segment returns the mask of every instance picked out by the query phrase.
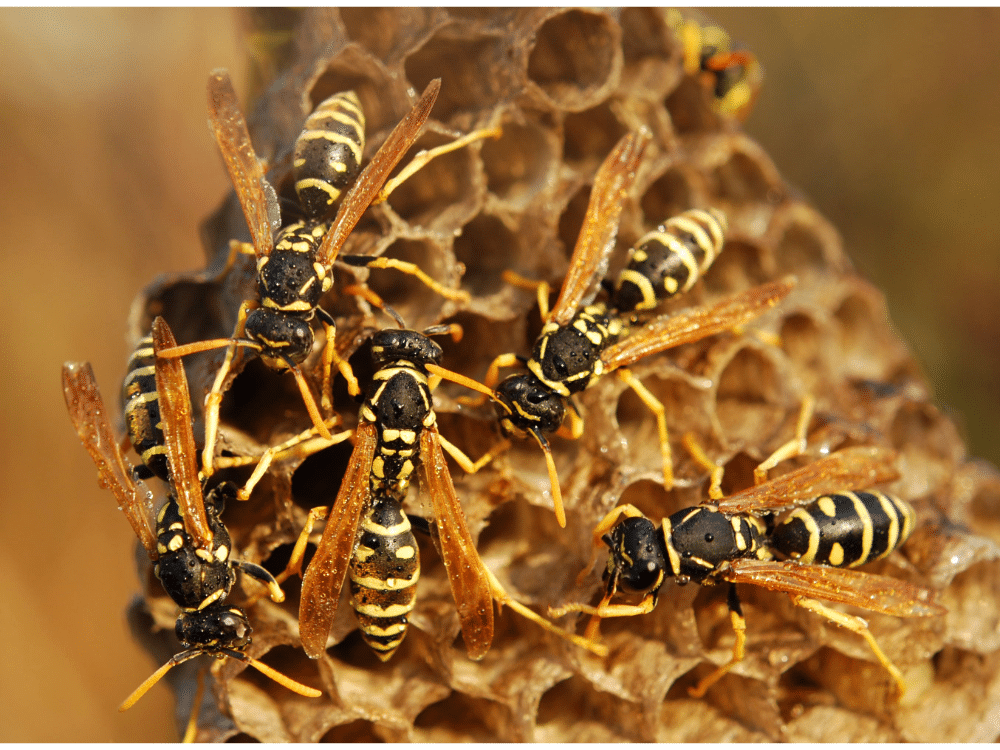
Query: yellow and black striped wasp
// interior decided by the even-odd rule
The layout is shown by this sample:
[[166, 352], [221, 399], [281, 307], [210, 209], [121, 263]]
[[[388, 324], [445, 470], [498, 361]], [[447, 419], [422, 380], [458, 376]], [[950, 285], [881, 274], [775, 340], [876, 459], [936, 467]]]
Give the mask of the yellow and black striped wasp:
[[[894, 452], [872, 447], [853, 447], [834, 453], [796, 470], [725, 497], [679, 511], [662, 520], [659, 528], [632, 505], [617, 506], [599, 523], [592, 534], [595, 551], [604, 543], [611, 550], [605, 573], [605, 592], [599, 605], [573, 604], [550, 610], [551, 617], [577, 611], [594, 616], [584, 635], [595, 638], [600, 618], [646, 614], [656, 607], [658, 592], [668, 576], [679, 584], [694, 583], [709, 585], [725, 581], [730, 584], [727, 601], [736, 638], [731, 659], [702, 680], [689, 692], [698, 698], [745, 657], [746, 626], [735, 584], [745, 583], [787, 593], [793, 602], [860, 635], [894, 680], [901, 696], [906, 686], [901, 672], [884, 654], [862, 618], [835, 610], [817, 600], [825, 600], [898, 617], [927, 617], [943, 614], [945, 609], [935, 602], [931, 590], [897, 579], [852, 569], [883, 558], [904, 543], [914, 528], [914, 512], [906, 502], [878, 491], [851, 491], [898, 478]], [[611, 603], [618, 592], [643, 596], [639, 604]], [[772, 515], [794, 507], [788, 515]]]
[[[357, 175], [361, 147], [358, 117], [337, 137], [354, 147], [323, 156], [306, 151], [296, 154], [300, 199], [311, 214], [308, 221], [287, 226], [275, 237], [274, 193], [254, 152], [243, 114], [227, 72], [215, 71], [208, 83], [209, 120], [250, 230], [252, 247], [233, 242], [233, 252], [253, 252], [257, 259], [259, 301], [249, 299], [241, 305], [232, 338], [191, 343], [160, 354], [174, 357], [226, 346], [226, 356], [206, 399], [203, 471], [209, 477], [214, 471], [214, 448], [223, 389], [237, 346], [256, 350], [267, 365], [292, 371], [315, 429], [324, 439], [331, 439], [300, 367], [313, 348], [312, 318], [319, 318], [326, 335], [322, 356], [321, 401], [325, 411], [332, 412], [331, 381], [333, 364], [343, 373], [352, 396], [361, 392], [349, 364], [336, 355], [334, 318], [319, 305], [321, 296], [333, 286], [332, 267], [343, 245], [366, 209], [377, 199], [384, 200], [394, 187], [433, 157], [479, 138], [496, 135], [498, 131], [478, 131], [431, 151], [423, 152], [389, 183], [385, 179], [416, 140], [441, 88], [439, 78], [431, 82], [409, 113], [397, 125], [365, 168]], [[336, 161], [354, 181], [331, 222], [323, 220], [324, 212], [333, 205], [333, 193], [327, 193], [328, 201], [311, 199], [309, 189], [336, 172]], [[353, 264], [398, 269], [416, 276], [441, 294], [464, 300], [467, 294], [446, 289], [414, 266], [400, 261], [363, 256]], [[313, 135], [327, 129], [314, 119], [300, 137], [306, 145], [317, 140]], [[361, 286], [349, 289], [381, 306], [381, 299]], [[345, 95], [333, 107], [342, 115], [352, 99]], [[330, 123], [339, 123], [344, 118], [332, 117]]]
[[[562, 527], [566, 522], [558, 478], [546, 434], [561, 431], [570, 398], [612, 371], [656, 414], [666, 488], [673, 485], [672, 460], [663, 405], [626, 368], [640, 359], [744, 325], [780, 302], [792, 289], [791, 281], [772, 282], [734, 295], [711, 306], [693, 308], [671, 316], [661, 316], [638, 328], [632, 310], [645, 310], [675, 291], [665, 278], [679, 279], [659, 263], [645, 269], [638, 261], [634, 266], [657, 277], [656, 290], [649, 290], [655, 299], [644, 305], [636, 299], [629, 310], [620, 311], [603, 302], [580, 306], [603, 272], [613, 246], [623, 205], [650, 139], [645, 131], [626, 135], [611, 152], [597, 172], [585, 217], [556, 304], [548, 309], [548, 284], [505, 275], [512, 282], [537, 288], [539, 305], [544, 326], [525, 365], [529, 373], [510, 376], [497, 385], [500, 367], [511, 367], [524, 360], [513, 354], [499, 355], [490, 365], [483, 382], [488, 386], [496, 386], [494, 400], [502, 431], [507, 435], [533, 438], [545, 453], [557, 520]], [[715, 236], [703, 233], [702, 243], [712, 243], [705, 256], [713, 258], [721, 247], [723, 223], [711, 212], [700, 212]], [[568, 436], [576, 438], [582, 434], [582, 424], [572, 409]], [[698, 264], [682, 266], [692, 282], [700, 272]]]
[[694, 11], [671, 9], [666, 11], [668, 24], [682, 43], [683, 62], [685, 73], [690, 76], [697, 77], [711, 93], [714, 108], [721, 114], [735, 116], [742, 122], [747, 119], [759, 94], [763, 80], [763, 68], [753, 53], [733, 42], [726, 31], [703, 15]]
[[[236, 487], [225, 481], [205, 493], [198, 475], [187, 382], [180, 360], [155, 357], [155, 377], [168, 472], [169, 499], [156, 511], [153, 494], [136, 474], [114, 436], [106, 409], [89, 363], [66, 363], [61, 373], [68, 413], [84, 446], [96, 464], [102, 484], [110, 489], [154, 565], [154, 571], [165, 591], [181, 609], [174, 631], [185, 649], [166, 662], [123, 703], [120, 710], [131, 708], [170, 668], [203, 654], [219, 659], [232, 658], [256, 668], [276, 682], [304, 696], [319, 697], [320, 691], [296, 682], [249, 655], [252, 628], [243, 609], [225, 603], [239, 570], [265, 583], [275, 602], [285, 598], [271, 573], [253, 563], [233, 559], [231, 537], [220, 519], [226, 501], [236, 498]], [[169, 328], [159, 317], [153, 323], [152, 344], [156, 351], [177, 345]]]
[[314, 523], [325, 517], [326, 525], [315, 554], [304, 573], [299, 614], [300, 635], [306, 655], [318, 659], [325, 651], [344, 582], [350, 573], [352, 600], [365, 640], [382, 660], [388, 659], [402, 642], [414, 603], [419, 570], [417, 544], [402, 506], [412, 478], [418, 474], [422, 491], [430, 500], [436, 537], [458, 611], [462, 634], [470, 657], [477, 660], [486, 654], [493, 640], [493, 599], [509, 607], [549, 631], [600, 654], [606, 653], [604, 647], [558, 628], [509, 596], [480, 558], [469, 530], [442, 450], [443, 446], [466, 470], [474, 470], [471, 460], [438, 434], [431, 390], [443, 377], [489, 395], [489, 389], [439, 366], [443, 350], [426, 335], [458, 330], [456, 326], [440, 326], [421, 333], [410, 330], [383, 330], [372, 335], [372, 355], [377, 369], [360, 414], [355, 446], [332, 508], [313, 508], [280, 581], [299, 571]]

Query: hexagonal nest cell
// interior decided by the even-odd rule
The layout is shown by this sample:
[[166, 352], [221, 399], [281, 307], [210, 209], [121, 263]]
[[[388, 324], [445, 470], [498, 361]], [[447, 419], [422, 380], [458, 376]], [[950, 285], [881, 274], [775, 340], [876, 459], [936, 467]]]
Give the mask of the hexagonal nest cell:
[[[197, 739], [281, 741], [935, 741], [995, 740], [1000, 722], [1000, 563], [997, 470], [968, 461], [953, 422], [933, 404], [910, 354], [891, 329], [880, 293], [853, 274], [835, 231], [787, 187], [765, 153], [741, 132], [738, 120], [717, 111], [704, 80], [684, 72], [683, 47], [660, 10], [355, 9], [299, 11], [282, 18], [293, 36], [272, 62], [278, 72], [255, 105], [246, 107], [255, 149], [269, 159], [271, 181], [288, 196], [291, 145], [312, 105], [339, 88], [353, 87], [369, 107], [368, 159], [431, 78], [442, 78], [442, 91], [419, 146], [431, 148], [476, 127], [503, 127], [499, 140], [479, 141], [433, 163], [383, 205], [371, 208], [342, 252], [376, 253], [416, 263], [444, 285], [469, 292], [468, 302], [446, 300], [396, 270], [334, 267], [335, 287], [322, 303], [337, 319], [337, 353], [351, 361], [364, 386], [371, 375], [368, 336], [393, 322], [360, 298], [335, 292], [365, 279], [414, 327], [457, 321], [466, 329], [465, 341], [445, 343], [447, 367], [481, 379], [492, 357], [509, 351], [526, 356], [540, 327], [535, 296], [502, 280], [505, 269], [560, 286], [596, 168], [620, 135], [645, 125], [654, 136], [626, 204], [611, 267], [622, 267], [629, 243], [682, 209], [716, 206], [728, 215], [730, 251], [695, 289], [662, 307], [669, 313], [795, 273], [799, 284], [780, 306], [740, 331], [721, 334], [640, 361], [632, 372], [664, 402], [677, 476], [674, 488], [664, 490], [654, 417], [616, 377], [606, 377], [575, 400], [587, 428], [582, 440], [551, 439], [568, 513], [568, 528], [556, 526], [543, 456], [533, 441], [518, 442], [474, 476], [452, 467], [458, 495], [484, 561], [513, 596], [543, 615], [549, 606], [600, 599], [599, 574], [575, 581], [590, 556], [593, 528], [619, 502], [631, 502], [655, 520], [707, 499], [707, 472], [687, 455], [680, 437], [689, 432], [726, 469], [725, 491], [752, 483], [751, 468], [792, 436], [803, 397], [817, 398], [806, 453], [776, 468], [776, 475], [844, 446], [875, 445], [896, 449], [901, 478], [884, 488], [913, 503], [918, 525], [907, 545], [869, 569], [931, 588], [949, 612], [943, 617], [901, 619], [859, 611], [910, 687], [902, 700], [862, 639], [762, 588], [741, 586], [749, 636], [746, 659], [698, 700], [686, 690], [729, 656], [733, 642], [724, 589], [665, 584], [653, 613], [605, 620], [601, 632], [611, 654], [602, 659], [558, 639], [504, 608], [490, 652], [479, 663], [468, 660], [444, 567], [433, 543], [420, 539], [423, 568], [408, 636], [392, 660], [382, 664], [361, 639], [345, 593], [325, 656], [314, 663], [298, 648], [298, 578], [289, 579], [283, 605], [265, 599], [250, 608], [254, 656], [324, 693], [318, 700], [300, 697], [235, 662], [215, 662], [198, 718]], [[219, 274], [231, 237], [247, 237], [239, 206], [230, 198], [204, 226], [209, 272], [157, 281], [142, 295], [131, 321], [136, 340], [161, 313], [182, 343], [231, 335], [240, 303], [256, 294], [251, 260], [242, 258], [228, 274]], [[276, 463], [248, 502], [226, 510], [237, 554], [279, 573], [311, 507], [333, 502], [350, 452], [347, 442], [307, 458]], [[238, 359], [222, 406], [221, 453], [254, 455], [311, 425], [293, 382], [246, 356]], [[492, 408], [462, 406], [459, 387], [447, 383], [435, 395], [442, 434], [476, 458], [499, 440]], [[180, 650], [171, 636], [176, 610], [150, 575], [143, 610], [135, 630], [157, 656]], [[186, 360], [196, 415], [224, 354], [214, 350]], [[186, 722], [201, 658], [171, 680]], [[333, 401], [346, 427], [357, 425], [358, 406], [337, 377]], [[230, 598], [239, 605], [257, 586], [242, 580]], [[558, 622], [581, 633], [587, 618], [569, 615]], [[250, 469], [229, 469], [220, 476], [245, 481]], [[414, 490], [408, 502], [416, 515], [427, 513]], [[317, 353], [305, 370], [318, 388]]]

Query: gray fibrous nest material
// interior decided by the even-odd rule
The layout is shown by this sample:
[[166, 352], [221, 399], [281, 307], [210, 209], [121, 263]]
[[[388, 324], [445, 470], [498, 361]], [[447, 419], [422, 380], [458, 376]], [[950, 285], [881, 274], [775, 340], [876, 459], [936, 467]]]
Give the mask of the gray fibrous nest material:
[[[446, 367], [480, 379], [493, 356], [508, 351], [527, 354], [540, 327], [534, 295], [502, 281], [503, 269], [561, 284], [597, 166], [623, 134], [645, 125], [654, 137], [624, 212], [610, 273], [622, 267], [629, 245], [669, 216], [692, 207], [719, 206], [730, 219], [725, 249], [700, 284], [662, 309], [666, 312], [705, 303], [791, 273], [799, 279], [791, 296], [744, 332], [717, 336], [641, 361], [633, 371], [665, 405], [676, 464], [676, 488], [664, 491], [654, 416], [624, 384], [609, 376], [576, 399], [588, 427], [581, 441], [552, 439], [570, 522], [564, 531], [554, 522], [543, 456], [532, 442], [520, 443], [476, 475], [452, 474], [482, 558], [513, 595], [535, 609], [598, 598], [600, 567], [579, 587], [575, 577], [588, 561], [592, 528], [612, 507], [628, 501], [655, 520], [705, 500], [706, 477], [680, 444], [688, 431], [727, 469], [725, 490], [747, 486], [753, 466], [790, 437], [804, 396], [818, 400], [807, 455], [779, 466], [779, 472], [848, 445], [880, 445], [898, 450], [902, 478], [885, 488], [913, 503], [919, 526], [902, 550], [866, 569], [930, 587], [949, 611], [945, 617], [904, 620], [863, 612], [883, 649], [905, 674], [910, 688], [902, 701], [893, 700], [890, 679], [860, 638], [792, 605], [786, 596], [750, 586], [740, 589], [749, 630], [747, 659], [699, 701], [686, 690], [730, 654], [732, 638], [723, 587], [665, 586], [653, 614], [603, 621], [602, 633], [612, 653], [603, 660], [552, 637], [507, 610], [499, 617], [493, 648], [480, 663], [467, 659], [442, 562], [431, 544], [422, 544], [423, 570], [409, 635], [393, 659], [383, 665], [362, 641], [344, 593], [326, 658], [312, 663], [297, 646], [297, 582], [286, 583], [287, 603], [261, 602], [251, 609], [255, 656], [326, 693], [321, 699], [301, 698], [233, 662], [218, 666], [199, 719], [199, 739], [454, 741], [962, 741], [995, 739], [1000, 725], [1000, 474], [968, 458], [953, 422], [939, 410], [906, 346], [892, 332], [881, 293], [855, 274], [834, 228], [783, 181], [775, 166], [734, 120], [712, 110], [710, 91], [683, 71], [681, 47], [660, 10], [352, 9], [256, 15], [256, 61], [278, 73], [247, 114], [254, 144], [280, 194], [291, 197], [290, 152], [303, 120], [316, 104], [336, 91], [355, 89], [368, 116], [368, 157], [432, 78], [442, 77], [442, 90], [418, 147], [433, 147], [476, 127], [503, 126], [501, 138], [472, 145], [432, 162], [363, 219], [344, 250], [412, 260], [437, 279], [470, 292], [469, 304], [446, 301], [397, 271], [335, 268], [336, 288], [363, 278], [415, 328], [452, 320], [466, 329], [462, 343], [444, 342]], [[230, 335], [240, 302], [256, 292], [251, 259], [214, 282], [233, 237], [248, 239], [240, 208], [231, 198], [204, 226], [209, 273], [159, 281], [138, 301], [132, 323], [137, 338], [155, 314], [164, 314], [182, 343]], [[306, 459], [276, 465], [249, 501], [226, 509], [225, 519], [241, 556], [280, 571], [310, 507], [333, 502], [351, 449], [347, 442]], [[252, 455], [310, 426], [293, 381], [249, 358], [238, 366], [222, 407], [222, 451]], [[363, 379], [371, 370], [366, 335], [392, 323], [355, 297], [330, 295], [322, 304], [338, 319], [338, 348]], [[463, 409], [448, 384], [436, 394], [441, 433], [476, 458], [498, 440], [492, 408]], [[176, 611], [150, 574], [136, 627], [161, 657], [179, 649], [171, 634]], [[196, 410], [223, 357], [220, 351], [189, 357], [188, 369]], [[178, 716], [186, 721], [200, 659], [177, 670]], [[334, 400], [346, 426], [357, 423], [357, 407], [339, 380]]]

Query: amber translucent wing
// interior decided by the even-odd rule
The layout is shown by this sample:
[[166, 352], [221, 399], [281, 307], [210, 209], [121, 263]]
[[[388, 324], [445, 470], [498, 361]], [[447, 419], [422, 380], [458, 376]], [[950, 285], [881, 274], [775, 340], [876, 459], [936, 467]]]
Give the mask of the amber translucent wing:
[[493, 606], [489, 577], [466, 525], [465, 518], [434, 428], [425, 428], [421, 434], [421, 464], [419, 468], [422, 490], [430, 497], [437, 527], [442, 559], [445, 565], [458, 612], [464, 641], [470, 658], [475, 660], [484, 657], [493, 641]]
[[208, 100], [209, 122], [216, 139], [247, 222], [257, 258], [269, 255], [273, 246], [272, 226], [269, 219], [267, 198], [263, 168], [252, 147], [245, 119], [228, 73], [224, 70], [215, 70], [210, 76], [208, 84]]
[[155, 511], [150, 494], [143, 484], [137, 485], [133, 477], [132, 467], [121, 451], [120, 443], [115, 439], [104, 403], [90, 364], [69, 362], [63, 365], [62, 380], [64, 395], [69, 415], [83, 445], [91, 456], [98, 470], [101, 484], [111, 490], [138, 538], [152, 559], [156, 559]]
[[[156, 357], [154, 366], [166, 450], [170, 468], [171, 483], [188, 533], [196, 547], [206, 550], [212, 550], [213, 534], [208, 523], [197, 465], [197, 452], [192, 429], [192, 413], [187, 380], [181, 358]], [[153, 348], [156, 353], [177, 345], [171, 330], [162, 318], [157, 317], [152, 324]]]
[[683, 344], [693, 342], [744, 325], [767, 311], [789, 294], [795, 284], [791, 280], [765, 284], [731, 296], [711, 306], [698, 307], [673, 315], [664, 315], [654, 320], [638, 331], [603, 351], [601, 358], [608, 371], [629, 365], [643, 358]]
[[558, 299], [550, 312], [548, 320], [565, 326], [570, 321], [598, 275], [602, 276], [617, 235], [620, 216], [627, 196], [635, 180], [640, 161], [650, 141], [648, 132], [644, 130], [623, 137], [602, 164], [596, 175], [586, 213]]
[[715, 506], [727, 513], [751, 513], [755, 511], [777, 509], [812, 500], [826, 494], [868, 488], [881, 483], [897, 479], [899, 474], [895, 467], [895, 451], [877, 447], [854, 447], [842, 450], [789, 473], [721, 499]]
[[325, 651], [327, 640], [335, 618], [341, 590], [347, 574], [356, 541], [359, 519], [370, 499], [370, 473], [377, 443], [377, 432], [373, 423], [361, 422], [356, 431], [356, 443], [334, 504], [328, 516], [326, 526], [316, 551], [303, 577], [299, 614], [300, 636], [304, 650], [310, 658], [320, 658]]
[[735, 583], [747, 583], [770, 589], [822, 600], [837, 602], [898, 617], [918, 617], [944, 614], [947, 610], [933, 600], [933, 591], [892, 577], [867, 573], [857, 570], [787, 562], [772, 562], [744, 559], [732, 562], [722, 577]]
[[428, 84], [420, 98], [411, 110], [397, 125], [358, 177], [342, 202], [330, 229], [324, 237], [317, 253], [318, 261], [327, 266], [332, 265], [344, 243], [363, 214], [382, 188], [390, 173], [417, 139], [422, 126], [427, 119], [436, 100], [441, 84], [440, 79], [434, 79]]

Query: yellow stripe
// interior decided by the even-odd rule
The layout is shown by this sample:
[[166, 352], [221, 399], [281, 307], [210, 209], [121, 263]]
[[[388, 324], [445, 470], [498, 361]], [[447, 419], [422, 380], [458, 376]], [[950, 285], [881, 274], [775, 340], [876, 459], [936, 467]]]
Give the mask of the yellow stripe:
[[849, 567], [854, 567], [863, 564], [868, 561], [871, 554], [873, 541], [874, 529], [873, 519], [867, 508], [860, 497], [855, 492], [844, 492], [843, 494], [851, 500], [858, 516], [861, 520], [863, 529], [862, 536], [862, 551], [861, 555], [857, 560], [850, 563]]
[[362, 156], [359, 146], [347, 136], [332, 131], [314, 130], [309, 131], [305, 131], [299, 135], [298, 140], [306, 142], [320, 139], [347, 146], [351, 151], [356, 161], [360, 163]]
[[394, 604], [383, 607], [377, 604], [361, 605], [355, 604], [354, 607], [356, 612], [375, 618], [386, 619], [394, 617], [399, 617], [413, 611], [414, 603], [408, 604]]
[[794, 511], [789, 517], [789, 521], [796, 518], [802, 521], [809, 535], [809, 544], [807, 550], [799, 558], [800, 562], [809, 563], [813, 562], [817, 553], [819, 544], [819, 528], [814, 519], [803, 509], [799, 508]]

